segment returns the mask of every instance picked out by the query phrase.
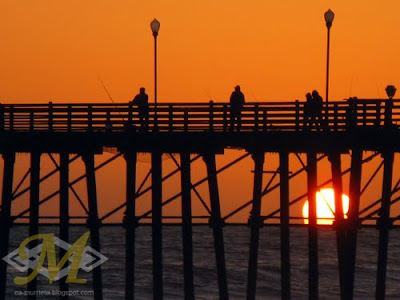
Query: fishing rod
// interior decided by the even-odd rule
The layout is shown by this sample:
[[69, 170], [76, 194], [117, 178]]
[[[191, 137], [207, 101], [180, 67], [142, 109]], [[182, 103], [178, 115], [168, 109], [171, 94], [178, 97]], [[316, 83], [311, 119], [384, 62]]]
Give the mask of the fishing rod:
[[[115, 108], [117, 108], [117, 106], [111, 95], [106, 87], [104, 83], [101, 79], [99, 75], [98, 77], [98, 81], [99, 80], [103, 88], [111, 101], [114, 105]], [[122, 117], [122, 119], [125, 123], [125, 119], [119, 111], [118, 110], [118, 114]]]
[[102, 86], [109, 98], [114, 105], [115, 103], [111, 95], [106, 87], [104, 83], [101, 79], [99, 75], [98, 77], [98, 81], [99, 80]]

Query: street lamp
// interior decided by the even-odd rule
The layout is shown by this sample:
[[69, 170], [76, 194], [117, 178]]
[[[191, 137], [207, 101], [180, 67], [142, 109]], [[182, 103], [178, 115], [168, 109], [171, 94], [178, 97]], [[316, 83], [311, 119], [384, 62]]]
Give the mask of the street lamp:
[[385, 126], [391, 126], [392, 124], [392, 118], [393, 102], [393, 98], [397, 90], [394, 85], [388, 85], [385, 90], [389, 99], [390, 100], [385, 101]]
[[397, 89], [396, 89], [394, 85], [388, 85], [385, 90], [389, 99], [393, 99], [393, 98], [395, 94]]
[[156, 19], [154, 19], [150, 24], [151, 30], [153, 34], [154, 40], [154, 100], [155, 106], [154, 113], [155, 115], [154, 120], [155, 124], [154, 125], [156, 129], [157, 127], [157, 38], [160, 27], [160, 22]]
[[329, 87], [329, 67], [330, 47], [330, 29], [335, 16], [333, 12], [329, 8], [329, 10], [325, 12], [324, 17], [326, 22], [327, 32], [327, 59], [326, 78], [326, 103], [328, 103]]

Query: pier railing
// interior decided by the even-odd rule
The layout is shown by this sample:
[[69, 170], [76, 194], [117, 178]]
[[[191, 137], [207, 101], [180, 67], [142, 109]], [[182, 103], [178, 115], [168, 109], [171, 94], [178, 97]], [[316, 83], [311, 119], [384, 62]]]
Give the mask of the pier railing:
[[[379, 128], [388, 125], [395, 125], [400, 124], [400, 100], [375, 100], [355, 99], [357, 100], [338, 101], [325, 103], [321, 112], [308, 113], [305, 102], [296, 101], [290, 102], [270, 102], [246, 103], [243, 107], [241, 115], [241, 132], [262, 131], [299, 131], [311, 126], [314, 130], [320, 127], [330, 131], [343, 131], [353, 127]], [[94, 132], [123, 131], [129, 128], [141, 128], [138, 108], [131, 103], [101, 104], [95, 103], [75, 104], [50, 103], [46, 104], [0, 104], [0, 130], [21, 132], [34, 131], [77, 132], [96, 131]], [[230, 105], [226, 103], [219, 103], [210, 101], [209, 103], [160, 103], [156, 107], [150, 103], [149, 112], [149, 130], [157, 128], [159, 132], [198, 132], [211, 131], [220, 132], [229, 131], [231, 122], [230, 117]], [[311, 122], [314, 117], [317, 122]]]

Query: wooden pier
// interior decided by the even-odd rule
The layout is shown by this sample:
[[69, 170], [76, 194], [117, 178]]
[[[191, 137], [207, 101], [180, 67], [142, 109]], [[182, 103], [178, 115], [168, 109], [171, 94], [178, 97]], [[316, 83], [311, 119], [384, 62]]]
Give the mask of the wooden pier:
[[[229, 299], [223, 226], [228, 226], [231, 217], [246, 208], [251, 208], [248, 222], [250, 234], [247, 287], [247, 299], [256, 299], [257, 275], [260, 229], [272, 219], [280, 226], [281, 280], [281, 297], [286, 300], [291, 298], [290, 229], [294, 218], [290, 214], [290, 206], [307, 196], [309, 204], [308, 247], [309, 251], [308, 278], [309, 299], [318, 299], [318, 235], [316, 193], [321, 186], [317, 181], [318, 164], [321, 159], [329, 159], [332, 174], [330, 182], [334, 188], [336, 208], [335, 224], [340, 281], [340, 294], [342, 299], [353, 299], [354, 279], [358, 229], [368, 222], [379, 229], [379, 243], [376, 288], [376, 299], [385, 299], [385, 290], [389, 231], [400, 218], [391, 218], [391, 206], [399, 200], [392, 195], [399, 190], [399, 183], [392, 185], [395, 153], [400, 152], [400, 100], [350, 99], [346, 101], [332, 101], [324, 105], [320, 124], [308, 124], [303, 101], [246, 103], [243, 107], [240, 130], [231, 126], [229, 104], [213, 102], [205, 103], [161, 103], [156, 106], [150, 106], [148, 127], [140, 125], [137, 108], [130, 103], [104, 104], [89, 103], [85, 104], [0, 104], [0, 151], [4, 160], [0, 225], [0, 258], [9, 253], [10, 227], [29, 215], [29, 235], [38, 234], [41, 217], [39, 213], [40, 205], [59, 195], [60, 207], [57, 218], [60, 228], [60, 239], [69, 241], [69, 225], [75, 221], [69, 214], [69, 191], [77, 181], [86, 180], [88, 205], [86, 222], [90, 230], [91, 247], [100, 252], [101, 237], [98, 229], [108, 217], [125, 208], [124, 219], [120, 221], [126, 230], [125, 299], [134, 299], [135, 267], [135, 230], [145, 220], [151, 220], [152, 232], [153, 287], [154, 299], [163, 299], [163, 252], [162, 237], [164, 221], [163, 206], [178, 198], [182, 201], [182, 212], [176, 219], [182, 227], [184, 287], [183, 294], [185, 299], [194, 299], [192, 225], [199, 221], [192, 213], [191, 195], [202, 182], [208, 183], [209, 196], [208, 221], [213, 233], [219, 294], [219, 299]], [[254, 178], [252, 199], [226, 215], [222, 215], [218, 174], [250, 155], [254, 162]], [[119, 156], [124, 156], [126, 164], [126, 201], [105, 215], [99, 216], [96, 183], [96, 171]], [[382, 162], [379, 168], [383, 168], [382, 197], [365, 209], [360, 209], [361, 195], [364, 189], [361, 184], [362, 166], [374, 157], [382, 155]], [[177, 167], [172, 173], [181, 173], [181, 193], [169, 199], [163, 199], [163, 183], [170, 174], [163, 177], [162, 154], [179, 154], [180, 161], [175, 160]], [[20, 182], [15, 189], [14, 175], [17, 153], [30, 153], [30, 168], [23, 180], [30, 178], [29, 188], [19, 192]], [[151, 170], [146, 179], [151, 175], [151, 188], [143, 191], [137, 179], [137, 155], [142, 152], [151, 153]], [[278, 185], [264, 187], [263, 177], [266, 152], [279, 154], [279, 167], [274, 174], [281, 180]], [[304, 171], [307, 175], [307, 193], [301, 198], [290, 200], [289, 195], [290, 180]], [[264, 196], [276, 188], [280, 189], [279, 209], [268, 215], [261, 215], [261, 204]], [[45, 198], [40, 199], [40, 188], [42, 181], [59, 172], [59, 191]], [[221, 168], [217, 168], [215, 156], [223, 154], [225, 149], [242, 149], [247, 153]], [[343, 187], [342, 176], [350, 173], [349, 197], [351, 201], [347, 220], [343, 216], [341, 197]], [[203, 159], [208, 175], [197, 183], [191, 181], [191, 164], [199, 158]], [[13, 201], [29, 191], [30, 208], [16, 215], [11, 214]], [[102, 299], [103, 270], [99, 267], [93, 270], [93, 287], [95, 299]], [[136, 199], [145, 192], [151, 192], [151, 210], [138, 216]], [[70, 164], [78, 158], [82, 158], [86, 173], [74, 181], [70, 180]], [[41, 156], [49, 154], [56, 166], [54, 171], [44, 176], [40, 172]], [[6, 291], [7, 264], [0, 260], [0, 299], [5, 299]], [[306, 162], [301, 161], [303, 168], [290, 173], [289, 156], [306, 154]], [[95, 156], [101, 154], [104, 148], [116, 149], [116, 155], [100, 165], [95, 165]], [[344, 170], [341, 162], [343, 157], [351, 154], [351, 168]], [[35, 279], [28, 284], [28, 290], [36, 290], [37, 283]], [[66, 281], [60, 279], [60, 290], [69, 289]], [[366, 185], [377, 175], [378, 168]]]

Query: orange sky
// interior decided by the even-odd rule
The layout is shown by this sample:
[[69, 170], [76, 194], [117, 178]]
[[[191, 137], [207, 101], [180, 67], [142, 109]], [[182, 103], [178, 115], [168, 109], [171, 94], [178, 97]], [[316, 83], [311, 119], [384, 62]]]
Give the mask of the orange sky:
[[[352, 96], [371, 98], [385, 96], [384, 87], [390, 83], [400, 87], [400, 40], [398, 36], [400, 3], [396, 0], [378, 1], [269, 1], [262, 0], [244, 1], [185, 1], [71, 0], [65, 1], [43, 0], [1, 0], [0, 5], [0, 101], [4, 103], [39, 102], [110, 102], [98, 79], [102, 79], [116, 102], [127, 102], [136, 94], [140, 86], [144, 86], [153, 100], [153, 38], [148, 24], [155, 17], [162, 23], [158, 39], [159, 83], [158, 102], [199, 101], [227, 101], [234, 85], [240, 84], [248, 101], [303, 100], [306, 92], [316, 89], [325, 95], [326, 29], [323, 14], [330, 7], [336, 14], [331, 33], [331, 67], [330, 100], [339, 100]], [[102, 196], [116, 199], [105, 204], [110, 208], [124, 201], [124, 175], [120, 178], [109, 174], [121, 174], [124, 169], [123, 161], [119, 161], [107, 175], [100, 175]], [[246, 173], [247, 179], [243, 189], [232, 192], [232, 183], [225, 182], [226, 199], [241, 198], [226, 202], [232, 209], [251, 197], [251, 163], [249, 159], [245, 164], [228, 176], [236, 184], [244, 181], [237, 175]], [[19, 176], [24, 175], [26, 165], [19, 167]], [[141, 163], [141, 176], [147, 171], [145, 163]], [[195, 176], [200, 177], [202, 167], [197, 167]], [[112, 189], [117, 186], [121, 192], [114, 195]], [[325, 167], [325, 177], [329, 176], [329, 168]], [[276, 154], [273, 163], [276, 169]], [[230, 158], [238, 156], [231, 153]], [[275, 169], [269, 165], [266, 169]]]
[[395, 0], [382, 2], [372, 1], [237, 1], [128, 1], [80, 0], [58, 1], [2, 0], [0, 4], [0, 37], [1, 43], [0, 102], [36, 101], [45, 102], [86, 101], [91, 102], [110, 101], [98, 81], [98, 75], [104, 81], [115, 101], [129, 101], [141, 86], [147, 87], [151, 98], [153, 94], [153, 38], [148, 24], [155, 16], [161, 23], [159, 41], [159, 101], [208, 101], [210, 96], [216, 101], [226, 101], [234, 85], [241, 84], [248, 101], [262, 101], [302, 99], [307, 91], [317, 88], [324, 95], [326, 52], [326, 30], [323, 14], [330, 7], [336, 14], [332, 29], [331, 50], [331, 99], [339, 100], [349, 96], [372, 97], [384, 96], [384, 87], [388, 84], [400, 85], [400, 64], [398, 56], [400, 45], [398, 37], [400, 3]]

